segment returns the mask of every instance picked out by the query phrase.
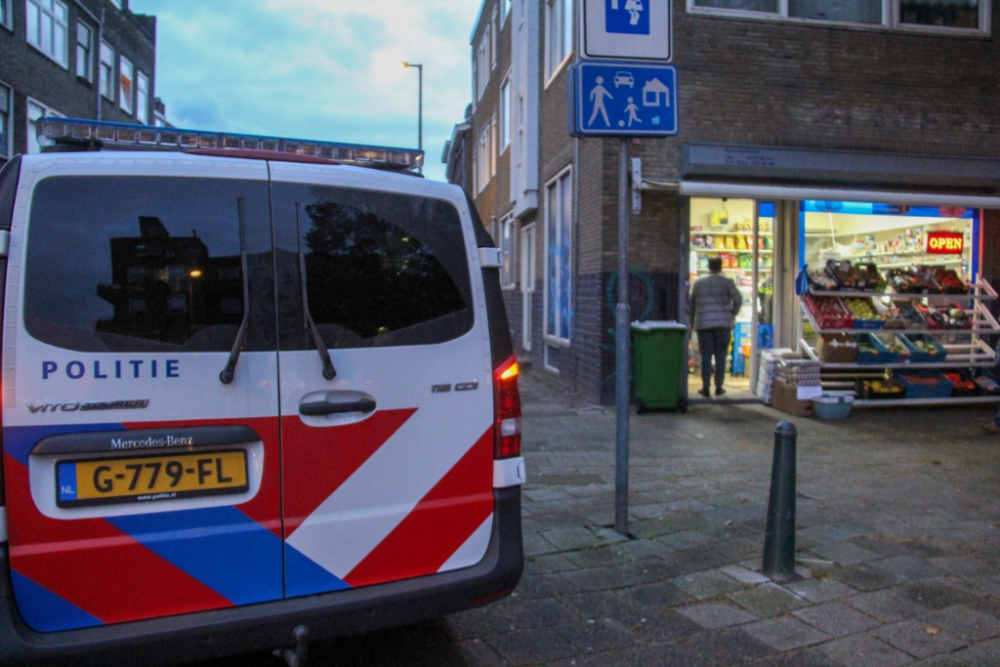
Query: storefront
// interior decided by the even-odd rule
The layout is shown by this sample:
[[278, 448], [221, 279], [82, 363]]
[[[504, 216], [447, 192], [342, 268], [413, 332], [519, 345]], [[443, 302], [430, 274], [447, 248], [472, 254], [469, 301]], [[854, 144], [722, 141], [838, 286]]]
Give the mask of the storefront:
[[[853, 390], [862, 406], [950, 403], [987, 403], [1000, 401], [1000, 389], [987, 370], [996, 365], [996, 354], [986, 338], [1000, 332], [1000, 327], [988, 308], [997, 294], [981, 276], [984, 204], [996, 206], [993, 198], [890, 192], [871, 192], [763, 185], [685, 183], [678, 188], [687, 198], [687, 224], [682, 227], [683, 273], [688, 279], [679, 298], [685, 306], [689, 284], [708, 271], [708, 258], [720, 257], [724, 274], [734, 279], [743, 297], [727, 365], [727, 385], [751, 395], [760, 388], [757, 382], [760, 351], [774, 347], [789, 349], [820, 366], [823, 390]], [[698, 343], [693, 339], [689, 348], [690, 394], [700, 385]], [[756, 192], [788, 196], [771, 200], [738, 196]], [[696, 196], [731, 191], [735, 196]], [[869, 194], [869, 202], [849, 195]], [[891, 203], [892, 196], [912, 204]], [[834, 193], [839, 199], [815, 197]], [[808, 276], [809, 290], [801, 295]]]

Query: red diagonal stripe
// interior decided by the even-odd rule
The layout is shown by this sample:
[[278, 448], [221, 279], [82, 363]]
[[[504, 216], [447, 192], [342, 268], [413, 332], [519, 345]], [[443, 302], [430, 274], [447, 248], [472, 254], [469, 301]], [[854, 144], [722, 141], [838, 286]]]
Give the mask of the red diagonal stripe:
[[415, 413], [416, 409], [380, 410], [364, 421], [336, 427], [313, 427], [305, 425], [298, 415], [282, 418], [282, 453], [284, 472], [284, 511], [286, 540], [296, 528], [349, 478]]
[[493, 431], [492, 426], [417, 505], [414, 509], [344, 580], [350, 585], [356, 587], [435, 573], [490, 515], [494, 506], [492, 487], [493, 453]]
[[5, 455], [11, 567], [24, 576], [106, 623], [116, 623], [233, 606], [231, 602], [144, 547], [102, 519], [88, 519], [61, 521], [50, 519], [39, 513], [31, 498], [27, 467]]

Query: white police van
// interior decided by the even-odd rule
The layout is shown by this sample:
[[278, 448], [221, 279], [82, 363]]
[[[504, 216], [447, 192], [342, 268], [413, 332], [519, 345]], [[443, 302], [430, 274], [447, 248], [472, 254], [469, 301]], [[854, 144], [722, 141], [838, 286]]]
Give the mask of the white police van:
[[3, 448], [0, 569], [0, 664], [166, 664], [291, 644], [309, 639], [364, 631], [458, 611], [510, 594], [523, 572], [519, 486], [524, 480], [516, 367], [499, 285], [500, 257], [463, 190], [407, 174], [422, 163], [422, 152], [61, 119], [42, 119], [38, 136], [49, 152], [15, 158], [0, 171], [0, 253], [5, 270], [2, 315]]

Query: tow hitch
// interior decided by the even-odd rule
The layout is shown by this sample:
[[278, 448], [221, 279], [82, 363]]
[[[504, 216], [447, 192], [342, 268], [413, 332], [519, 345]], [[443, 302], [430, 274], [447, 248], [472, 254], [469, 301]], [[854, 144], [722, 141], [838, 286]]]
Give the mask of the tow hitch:
[[294, 648], [276, 648], [272, 653], [277, 657], [283, 659], [288, 667], [303, 667], [306, 662], [308, 653], [307, 642], [309, 631], [305, 625], [300, 625], [295, 627], [292, 633], [292, 637], [294, 644]]

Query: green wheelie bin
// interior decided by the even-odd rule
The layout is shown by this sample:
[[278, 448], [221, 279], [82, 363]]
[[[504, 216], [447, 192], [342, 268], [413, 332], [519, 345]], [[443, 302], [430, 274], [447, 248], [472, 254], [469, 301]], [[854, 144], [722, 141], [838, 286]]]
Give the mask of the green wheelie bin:
[[686, 413], [687, 403], [681, 388], [686, 375], [683, 371], [684, 348], [686, 341], [687, 327], [675, 321], [645, 321], [632, 323], [634, 404], [640, 414], [648, 410], [678, 410]]

